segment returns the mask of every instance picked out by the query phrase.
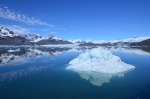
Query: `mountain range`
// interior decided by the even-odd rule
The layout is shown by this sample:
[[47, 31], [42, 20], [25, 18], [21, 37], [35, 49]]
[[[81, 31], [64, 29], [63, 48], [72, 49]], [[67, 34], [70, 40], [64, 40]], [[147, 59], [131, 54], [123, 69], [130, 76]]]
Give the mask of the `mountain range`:
[[60, 44], [75, 44], [73, 43], [80, 44], [82, 46], [89, 46], [93, 45], [100, 46], [150, 46], [150, 36], [146, 37], [137, 37], [131, 38], [120, 40], [119, 39], [115, 40], [105, 41], [106, 40], [92, 41], [87, 40], [89, 41], [87, 41], [82, 39], [72, 40], [64, 40], [63, 38], [51, 35], [47, 36], [42, 36], [38, 34], [20, 34], [13, 31], [5, 27], [0, 27], [0, 45], [43, 45]]
[[59, 37], [51, 35], [47, 36], [42, 36], [38, 34], [22, 34], [16, 33], [13, 31], [9, 30], [9, 29], [4, 27], [0, 27], [0, 45], [40, 45], [55, 44], [72, 44], [72, 43]]

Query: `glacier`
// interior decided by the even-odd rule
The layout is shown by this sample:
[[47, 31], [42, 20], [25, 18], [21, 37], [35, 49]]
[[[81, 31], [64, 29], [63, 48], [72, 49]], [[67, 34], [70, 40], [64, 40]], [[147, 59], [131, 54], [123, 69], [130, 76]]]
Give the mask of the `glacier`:
[[101, 48], [100, 46], [99, 48], [95, 48], [91, 50], [84, 53], [82, 53], [76, 58], [70, 61], [68, 66], [66, 68], [67, 70], [80, 71], [87, 71], [103, 73], [110, 73], [108, 74], [119, 73], [126, 72], [135, 68], [134, 66], [123, 62], [120, 58], [120, 57], [113, 55], [109, 50]]

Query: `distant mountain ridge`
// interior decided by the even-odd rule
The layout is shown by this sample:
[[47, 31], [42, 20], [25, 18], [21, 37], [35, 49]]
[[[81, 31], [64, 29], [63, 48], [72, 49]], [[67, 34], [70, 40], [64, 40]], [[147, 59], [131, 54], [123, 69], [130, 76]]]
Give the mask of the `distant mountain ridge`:
[[39, 45], [54, 44], [70, 44], [72, 43], [68, 41], [56, 36], [51, 35], [47, 36], [42, 36], [38, 34], [22, 34], [16, 33], [12, 31], [7, 28], [3, 27], [0, 27], [0, 45], [33, 45], [37, 44]]
[[74, 40], [64, 40], [63, 38], [51, 35], [47, 36], [42, 36], [38, 34], [20, 34], [8, 29], [9, 28], [4, 27], [0, 27], [0, 45], [43, 45], [60, 44], [78, 44], [86, 46], [92, 46], [90, 45], [99, 46], [114, 46], [118, 47], [125, 46], [150, 46], [150, 36], [146, 37], [136, 37], [120, 40], [119, 39], [106, 41], [107, 40], [92, 41], [80, 39]]
[[141, 37], [137, 37], [129, 38], [121, 40], [120, 39], [108, 40], [99, 40], [95, 41], [87, 40], [79, 39], [71, 40], [67, 40], [73, 43], [83, 44], [86, 43], [101, 44], [105, 44], [108, 43], [106, 44], [110, 43], [108, 44], [122, 43], [136, 43], [141, 42], [145, 40], [150, 39], [150, 36], [146, 37], [147, 36], [143, 37], [145, 36]]
[[106, 41], [106, 40], [92, 41], [91, 43], [99, 44], [108, 43], [120, 43], [118, 42], [127, 43], [136, 43], [141, 42], [145, 40], [150, 39], [150, 36], [146, 37], [147, 36], [143, 37], [137, 37], [129, 38], [121, 40], [120, 39], [110, 40]]

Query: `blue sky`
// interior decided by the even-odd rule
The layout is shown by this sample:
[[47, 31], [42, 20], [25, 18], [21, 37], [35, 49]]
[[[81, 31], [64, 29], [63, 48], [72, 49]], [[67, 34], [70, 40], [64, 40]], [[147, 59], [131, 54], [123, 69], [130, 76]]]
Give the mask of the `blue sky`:
[[12, 29], [21, 33], [37, 33], [43, 35], [50, 35], [50, 34], [54, 35], [59, 36], [65, 39], [76, 39], [101, 40], [122, 39], [140, 36], [150, 36], [150, 0], [0, 0], [0, 25], [6, 26]]

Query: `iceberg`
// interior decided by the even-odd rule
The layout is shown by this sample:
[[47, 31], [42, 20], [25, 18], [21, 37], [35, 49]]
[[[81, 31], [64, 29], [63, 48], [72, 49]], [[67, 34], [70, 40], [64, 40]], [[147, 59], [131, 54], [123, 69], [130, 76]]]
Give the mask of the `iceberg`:
[[101, 48], [95, 48], [93, 49], [88, 51], [80, 54], [78, 57], [70, 61], [68, 66], [66, 68], [67, 70], [71, 70], [78, 73], [82, 79], [88, 80], [90, 82], [94, 85], [98, 86], [102, 86], [103, 83], [109, 83], [111, 78], [114, 76], [118, 76], [120, 79], [120, 77], [124, 77], [124, 74], [129, 71], [133, 70], [135, 67], [132, 65], [125, 63], [121, 61], [120, 57], [113, 55], [109, 50]]
[[101, 48], [95, 48], [91, 50], [84, 53], [81, 53], [78, 57], [74, 59], [69, 62], [69, 66], [68, 66], [65, 68], [69, 70], [82, 71], [88, 71], [104, 73], [120, 73], [128, 71], [134, 69], [135, 67], [129, 64], [125, 63], [122, 61], [121, 61], [120, 57], [116, 56], [111, 53], [112, 52], [106, 49], [104, 49], [100, 47]]

